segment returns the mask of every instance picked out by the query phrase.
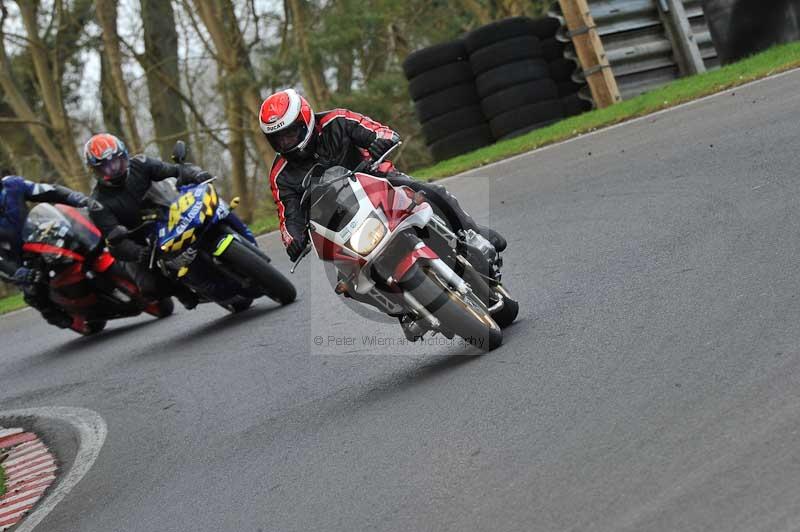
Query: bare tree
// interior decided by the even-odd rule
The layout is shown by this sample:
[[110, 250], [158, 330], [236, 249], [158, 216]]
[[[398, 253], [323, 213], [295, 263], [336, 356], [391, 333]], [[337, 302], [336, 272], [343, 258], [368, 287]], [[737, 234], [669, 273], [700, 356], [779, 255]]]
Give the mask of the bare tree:
[[[167, 157], [171, 152], [174, 141], [173, 137], [186, 131], [187, 124], [180, 93], [172, 87], [180, 87], [180, 76], [178, 66], [178, 45], [174, 14], [171, 2], [162, 0], [140, 0], [145, 48], [145, 53], [141, 59], [146, 72], [151, 114], [162, 157]], [[172, 83], [165, 83], [165, 80], [172, 80]]]
[[34, 85], [38, 99], [42, 104], [43, 117], [39, 116], [20, 88], [12, 69], [6, 41], [10, 36], [5, 33], [5, 24], [8, 14], [5, 3], [0, 4], [2, 15], [0, 22], [0, 84], [7, 102], [15, 115], [14, 119], [25, 125], [36, 143], [65, 183], [73, 188], [86, 189], [87, 183], [74, 138], [74, 131], [64, 103], [63, 79], [66, 61], [76, 53], [79, 33], [86, 20], [87, 2], [76, 1], [70, 11], [61, 0], [54, 3], [50, 26], [43, 31], [40, 27], [39, 4], [35, 1], [17, 0], [21, 21], [26, 35], [14, 37], [18, 43], [24, 43], [23, 50], [29, 55], [32, 67], [31, 78], [35, 81]]
[[[264, 163], [269, 166], [273, 158], [274, 154], [259, 128], [255, 116], [262, 102], [255, 75], [249, 55], [250, 46], [246, 43], [231, 0], [193, 0], [193, 4], [208, 33], [213, 45], [213, 51], [225, 81], [222, 85], [227, 101], [242, 102], [244, 106], [233, 103], [226, 104], [226, 118], [231, 134], [244, 127], [253, 141]], [[244, 168], [244, 160], [232, 162], [232, 177], [236, 192], [242, 199], [241, 212], [244, 219], [248, 220], [252, 217], [254, 198], [249, 192], [248, 179], [238, 171]], [[231, 156], [240, 156], [235, 150], [231, 149]], [[243, 116], [242, 109], [247, 109], [248, 115]]]
[[104, 51], [107, 57], [110, 69], [110, 76], [113, 82], [114, 92], [121, 106], [125, 116], [126, 140], [134, 152], [139, 151], [143, 145], [138, 129], [135, 113], [129, 97], [128, 88], [123, 74], [121, 49], [119, 36], [117, 30], [117, 2], [113, 0], [95, 0], [97, 18], [102, 30], [103, 35]]

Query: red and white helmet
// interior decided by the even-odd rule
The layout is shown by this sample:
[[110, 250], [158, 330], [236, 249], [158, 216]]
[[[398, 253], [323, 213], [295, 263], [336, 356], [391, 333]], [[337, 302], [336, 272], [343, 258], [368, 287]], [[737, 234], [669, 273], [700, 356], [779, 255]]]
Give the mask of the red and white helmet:
[[259, 115], [260, 126], [270, 144], [277, 153], [284, 155], [291, 152], [304, 150], [314, 134], [315, 124], [315, 116], [313, 110], [307, 100], [292, 89], [288, 89], [272, 94], [262, 103]]

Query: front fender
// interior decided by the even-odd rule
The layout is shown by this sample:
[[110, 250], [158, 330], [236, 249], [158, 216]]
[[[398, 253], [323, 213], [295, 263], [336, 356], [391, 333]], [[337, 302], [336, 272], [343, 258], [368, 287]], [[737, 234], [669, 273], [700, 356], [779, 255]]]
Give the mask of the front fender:
[[411, 251], [400, 260], [395, 268], [392, 278], [396, 281], [403, 279], [404, 277], [420, 259], [425, 259], [429, 260], [438, 259], [439, 257], [434, 250], [429, 247], [423, 242], [419, 242]]

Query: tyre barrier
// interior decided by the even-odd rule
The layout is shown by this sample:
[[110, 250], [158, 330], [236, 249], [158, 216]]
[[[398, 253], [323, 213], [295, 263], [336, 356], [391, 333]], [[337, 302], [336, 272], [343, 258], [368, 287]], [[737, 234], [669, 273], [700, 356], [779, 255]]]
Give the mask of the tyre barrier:
[[479, 97], [467, 49], [463, 39], [457, 39], [414, 52], [405, 59], [402, 66], [405, 75], [409, 82], [409, 90], [427, 145], [435, 160], [443, 160], [491, 144], [494, 140], [491, 136], [488, 121], [481, 111]]
[[411, 53], [401, 65], [409, 84], [409, 92], [429, 150], [438, 161], [482, 147], [496, 141], [520, 135], [562, 119], [591, 109], [592, 103], [578, 94], [585, 84], [577, 74], [580, 69], [576, 61], [563, 57], [567, 45], [557, 37], [561, 26], [559, 19], [551, 17], [537, 19], [515, 17], [497, 21], [469, 32], [460, 39], [439, 44]]

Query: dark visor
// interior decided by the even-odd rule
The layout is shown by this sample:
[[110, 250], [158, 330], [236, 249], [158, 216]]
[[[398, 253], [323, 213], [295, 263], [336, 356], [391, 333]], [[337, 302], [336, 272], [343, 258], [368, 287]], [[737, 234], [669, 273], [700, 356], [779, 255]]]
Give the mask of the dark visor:
[[303, 121], [298, 119], [290, 126], [277, 132], [266, 135], [269, 142], [274, 150], [279, 153], [286, 153], [296, 148], [304, 139], [308, 131], [307, 127]]
[[92, 167], [98, 178], [107, 181], [119, 178], [126, 174], [128, 169], [128, 161], [127, 157], [120, 155], [108, 159], [102, 160], [100, 164]]

